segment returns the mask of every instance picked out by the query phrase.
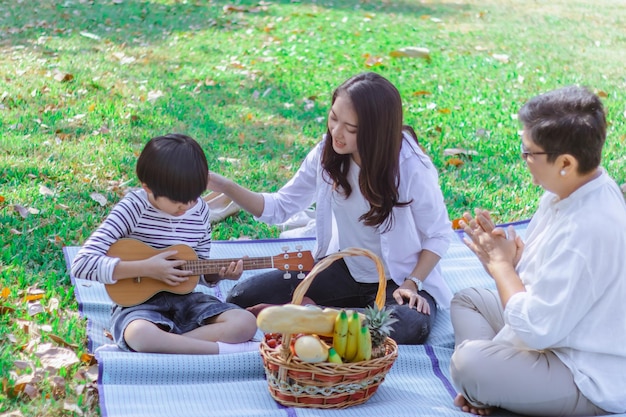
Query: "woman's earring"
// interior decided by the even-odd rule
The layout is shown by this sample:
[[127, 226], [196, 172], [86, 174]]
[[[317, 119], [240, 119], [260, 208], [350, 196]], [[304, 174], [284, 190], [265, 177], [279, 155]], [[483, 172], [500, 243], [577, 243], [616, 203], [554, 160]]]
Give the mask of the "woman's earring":
[[566, 172], [565, 170], [561, 170], [560, 173], [561, 176], [565, 176]]

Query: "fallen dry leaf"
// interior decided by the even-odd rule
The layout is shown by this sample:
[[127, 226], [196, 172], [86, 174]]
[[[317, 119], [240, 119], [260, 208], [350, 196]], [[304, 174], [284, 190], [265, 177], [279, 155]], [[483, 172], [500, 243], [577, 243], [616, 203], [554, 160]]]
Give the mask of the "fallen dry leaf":
[[378, 56], [372, 56], [368, 54], [365, 54], [366, 61], [365, 62], [365, 66], [368, 67], [372, 67], [379, 66], [383, 65], [383, 58]]
[[33, 368], [34, 367], [32, 363], [33, 362], [22, 360], [15, 360], [13, 363], [16, 368], [22, 370], [29, 368]]
[[29, 216], [29, 212], [25, 207], [18, 204], [15, 204], [13, 207], [15, 211], [17, 211], [20, 215], [21, 217], [25, 219], [26, 218]]
[[164, 96], [165, 95], [163, 92], [159, 90], [154, 90], [156, 91], [150, 91], [149, 90], [147, 99], [149, 102], [153, 102], [155, 101], [159, 98]]
[[458, 158], [454, 157], [447, 160], [445, 161], [446, 165], [451, 165], [457, 167], [459, 167], [463, 165], [464, 163], [464, 161]]
[[82, 416], [84, 414], [82, 410], [77, 404], [68, 402], [66, 401], [64, 404], [63, 409], [77, 414], [78, 416]]
[[33, 400], [39, 397], [40, 393], [36, 386], [35, 386], [31, 384], [25, 384], [23, 388], [23, 393], [24, 393], [32, 400]]
[[54, 195], [54, 192], [44, 185], [40, 185], [39, 189], [39, 193], [43, 195], [52, 196]]
[[47, 311], [50, 312], [56, 311], [59, 308], [60, 302], [57, 297], [51, 297], [48, 302]]
[[15, 308], [9, 306], [3, 305], [1, 306], [0, 307], [0, 315], [7, 314], [9, 314], [15, 312]]
[[68, 73], [65, 73], [59, 72], [54, 75], [54, 79], [59, 82], [68, 82], [74, 79], [74, 77], [72, 74]]
[[105, 196], [99, 193], [95, 192], [94, 192], [90, 194], [91, 199], [98, 203], [102, 206], [104, 206], [107, 204], [107, 200]]
[[[95, 40], [101, 40], [101, 37], [97, 35], [85, 31], [81, 31], [80, 34], [81, 36], [89, 38]], [[115, 4], [115, 1], [114, 2]]]
[[405, 47], [397, 50], [392, 51], [389, 55], [393, 57], [408, 57], [421, 58], [430, 61], [431, 59], [430, 52], [428, 48], [420, 47]]
[[65, 380], [63, 377], [56, 375], [48, 378], [49, 382], [50, 382], [50, 386], [52, 389], [52, 393], [55, 398], [60, 398], [64, 396], [65, 394], [65, 384], [66, 386]]
[[39, 300], [43, 298], [45, 294], [42, 292], [36, 292], [30, 293], [30, 292], [24, 297], [24, 301], [29, 302]]
[[46, 368], [51, 368], [56, 370], [74, 365], [80, 361], [77, 356], [72, 350], [61, 347], [57, 347], [48, 342], [38, 347], [35, 355], [39, 357], [43, 367]]
[[469, 156], [469, 157], [474, 156], [478, 156], [478, 152], [474, 150], [471, 150], [459, 148], [449, 148], [444, 150], [443, 155], [446, 156], [454, 156], [458, 155]]
[[80, 358], [81, 362], [87, 364], [91, 366], [92, 365], [96, 364], [97, 362], [94, 355], [89, 353], [83, 353]]
[[503, 63], [508, 63], [509, 61], [510, 60], [508, 55], [504, 54], [492, 54], [492, 57], [496, 60]]
[[97, 363], [90, 366], [89, 367], [85, 373], [86, 378], [92, 382], [96, 382], [98, 378], [99, 372], [99, 367]]
[[0, 413], [0, 417], [24, 417], [20, 410], [13, 410], [15, 411], [11, 411], [1, 414]]
[[48, 334], [48, 338], [49, 338], [55, 342], [63, 346], [75, 349], [79, 348], [78, 347], [78, 345], [70, 343], [58, 336], [53, 334]]

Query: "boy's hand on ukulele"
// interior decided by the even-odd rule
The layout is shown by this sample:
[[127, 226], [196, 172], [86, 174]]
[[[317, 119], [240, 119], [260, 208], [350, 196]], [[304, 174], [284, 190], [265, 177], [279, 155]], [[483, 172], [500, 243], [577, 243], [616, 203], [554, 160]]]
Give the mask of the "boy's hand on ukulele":
[[149, 276], [172, 286], [176, 286], [188, 280], [188, 276], [193, 274], [193, 271], [179, 269], [188, 261], [175, 259], [167, 259], [179, 253], [176, 250], [162, 252], [148, 259], [147, 260], [150, 271]]
[[238, 280], [241, 276], [243, 272], [243, 260], [240, 260], [236, 262], [231, 262], [228, 268], [222, 267], [219, 273], [220, 279]]

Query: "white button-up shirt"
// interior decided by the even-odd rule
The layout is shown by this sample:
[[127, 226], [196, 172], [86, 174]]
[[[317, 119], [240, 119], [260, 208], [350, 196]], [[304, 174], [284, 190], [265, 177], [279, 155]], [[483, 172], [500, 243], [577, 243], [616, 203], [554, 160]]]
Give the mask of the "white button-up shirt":
[[[410, 205], [393, 208], [394, 221], [391, 229], [380, 234], [380, 241], [383, 259], [393, 280], [400, 285], [406, 276], [410, 274], [416, 265], [421, 251], [428, 250], [443, 258], [454, 236], [441, 190], [438, 183], [438, 174], [430, 159], [423, 153], [413, 138], [405, 134], [400, 154], [400, 170], [399, 201], [414, 200]], [[263, 213], [258, 219], [267, 223], [274, 224], [284, 222], [292, 215], [316, 203], [316, 257], [319, 258], [338, 250], [336, 229], [337, 225], [332, 212], [331, 203], [332, 184], [322, 168], [320, 161], [325, 137], [308, 155], [295, 175], [277, 193], [264, 193], [265, 204]], [[452, 294], [443, 277], [438, 264], [424, 281], [424, 290], [428, 291], [442, 308], [449, 308]]]
[[588, 399], [605, 410], [618, 413], [626, 412], [626, 207], [622, 193], [616, 183], [603, 171], [601, 175], [562, 200], [552, 193], [546, 193], [542, 198], [537, 212], [532, 219], [527, 231], [525, 248], [517, 270], [527, 290], [511, 297], [504, 311], [505, 326], [494, 340], [538, 350], [551, 349], [572, 372], [577, 386]]

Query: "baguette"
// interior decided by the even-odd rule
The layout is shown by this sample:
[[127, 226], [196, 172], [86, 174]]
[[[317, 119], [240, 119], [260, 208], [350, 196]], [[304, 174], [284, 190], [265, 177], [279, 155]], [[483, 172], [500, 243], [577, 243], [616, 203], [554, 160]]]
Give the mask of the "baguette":
[[266, 333], [299, 334], [297, 333], [316, 334], [322, 336], [332, 336], [336, 317], [339, 311], [331, 308], [321, 308], [317, 306], [305, 306], [293, 304], [287, 304], [279, 306], [271, 306], [263, 309], [257, 316], [257, 327]]

